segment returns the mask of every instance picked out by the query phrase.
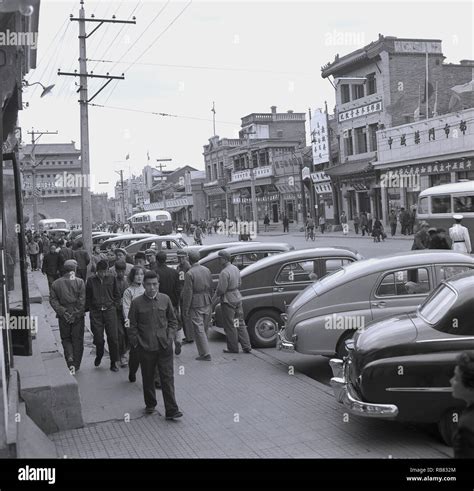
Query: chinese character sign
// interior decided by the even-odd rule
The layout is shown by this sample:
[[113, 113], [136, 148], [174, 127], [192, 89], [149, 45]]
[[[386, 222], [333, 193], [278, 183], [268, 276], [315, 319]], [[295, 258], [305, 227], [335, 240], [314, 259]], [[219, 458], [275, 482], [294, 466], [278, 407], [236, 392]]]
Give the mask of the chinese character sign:
[[310, 125], [313, 160], [314, 166], [329, 161], [329, 148], [328, 131], [326, 114], [321, 111], [321, 109], [312, 110]]

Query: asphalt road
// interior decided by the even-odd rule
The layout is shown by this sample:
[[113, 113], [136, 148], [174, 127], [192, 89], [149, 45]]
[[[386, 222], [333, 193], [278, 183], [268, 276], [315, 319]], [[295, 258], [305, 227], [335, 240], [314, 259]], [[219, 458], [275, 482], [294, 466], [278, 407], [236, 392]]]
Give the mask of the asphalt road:
[[[275, 235], [259, 234], [255, 240], [262, 242], [285, 242], [291, 244], [298, 250], [313, 247], [335, 246], [350, 247], [357, 250], [360, 254], [367, 258], [389, 255], [410, 250], [412, 245], [412, 240], [397, 238], [387, 238], [385, 242], [374, 243], [372, 237], [345, 237], [341, 236], [337, 237], [329, 237], [318, 234], [314, 242], [306, 241], [302, 234], [281, 234]], [[290, 366], [294, 367], [295, 371], [302, 373], [328, 386], [332, 373], [327, 358], [322, 356], [304, 355], [297, 353], [292, 354], [280, 351], [274, 348], [260, 350]], [[234, 237], [230, 238], [214, 235], [204, 237], [203, 244], [211, 244], [238, 240]], [[214, 331], [210, 335], [210, 341], [224, 345], [225, 336]], [[192, 238], [184, 236], [188, 243], [192, 244]]]

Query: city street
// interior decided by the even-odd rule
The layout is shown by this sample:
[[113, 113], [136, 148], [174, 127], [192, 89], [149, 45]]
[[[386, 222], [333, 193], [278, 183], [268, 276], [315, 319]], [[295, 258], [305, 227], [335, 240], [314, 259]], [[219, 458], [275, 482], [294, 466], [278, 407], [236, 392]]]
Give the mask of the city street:
[[[330, 374], [327, 358], [294, 354], [290, 355], [271, 349], [253, 350], [252, 354], [224, 354], [225, 341], [221, 333], [211, 332], [209, 338], [213, 360], [209, 363], [195, 362], [196, 349], [193, 344], [184, 346], [181, 355], [175, 357], [175, 384], [178, 403], [185, 416], [178, 422], [165, 422], [161, 397], [158, 390], [158, 415], [144, 416], [141, 377], [133, 385], [127, 380], [128, 369], [122, 369], [116, 374], [109, 371], [106, 359], [98, 369], [93, 366], [95, 352], [90, 331], [86, 329], [84, 360], [80, 371], [75, 375], [79, 388], [85, 428], [60, 432], [50, 435], [60, 456], [90, 458], [111, 457], [151, 458], [162, 457], [224, 457], [247, 458], [257, 457], [342, 458], [404, 458], [408, 457], [443, 458], [451, 455], [451, 449], [440, 443], [432, 429], [428, 427], [369, 420], [347, 415], [343, 407], [337, 403], [328, 384]], [[386, 244], [374, 244], [367, 239], [318, 237], [316, 244], [322, 242], [326, 245], [356, 243], [357, 249], [366, 254], [375, 247], [389, 246], [391, 252], [404, 250], [410, 242], [403, 239], [388, 240]], [[285, 240], [299, 247], [307, 246], [303, 237], [288, 235], [278, 237], [261, 234], [259, 241]], [[58, 349], [62, 350], [57, 322], [49, 305], [45, 304]], [[46, 279], [37, 272], [32, 274], [43, 295], [48, 296]], [[219, 242], [221, 237], [214, 235], [203, 240], [207, 244]]]

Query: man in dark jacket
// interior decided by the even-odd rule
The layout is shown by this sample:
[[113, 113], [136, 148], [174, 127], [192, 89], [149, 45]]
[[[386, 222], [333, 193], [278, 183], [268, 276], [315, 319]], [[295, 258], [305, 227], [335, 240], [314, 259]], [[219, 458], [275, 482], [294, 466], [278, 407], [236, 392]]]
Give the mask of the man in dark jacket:
[[183, 416], [177, 405], [175, 397], [173, 365], [173, 354], [172, 345], [174, 333], [178, 328], [178, 324], [172, 303], [168, 296], [159, 292], [159, 280], [157, 274], [153, 271], [146, 271], [143, 284], [146, 292], [132, 301], [128, 317], [130, 325], [128, 332], [131, 346], [138, 350], [143, 382], [143, 390], [146, 407], [145, 411], [150, 414], [154, 412], [157, 403], [155, 385], [155, 367], [158, 367], [161, 380], [166, 419], [171, 420], [179, 418]]
[[467, 408], [463, 411], [453, 438], [454, 458], [474, 458], [474, 350], [461, 353], [455, 371], [454, 376], [451, 380], [452, 394], [454, 398], [462, 400], [466, 402]]
[[451, 247], [447, 239], [447, 237], [445, 229], [439, 228], [435, 230], [435, 232], [430, 238], [429, 250], [430, 249], [442, 249], [449, 250], [452, 248]]
[[65, 274], [60, 278], [53, 282], [50, 292], [50, 304], [58, 316], [61, 340], [67, 365], [73, 374], [79, 370], [83, 354], [85, 301], [85, 286], [83, 280], [75, 276], [77, 264], [75, 260], [69, 260], [64, 263], [64, 268]]
[[104, 335], [105, 330], [110, 356], [110, 369], [115, 372], [119, 370], [116, 363], [119, 361], [118, 338], [117, 309], [120, 307], [121, 299], [116, 280], [114, 276], [107, 274], [108, 266], [107, 261], [101, 259], [96, 266], [96, 274], [88, 278], [86, 286], [86, 311], [90, 311], [90, 318], [91, 328], [93, 335], [93, 342], [96, 347], [96, 356], [94, 364], [97, 368], [100, 364], [104, 353], [104, 346], [105, 344]]
[[49, 247], [49, 252], [44, 256], [42, 267], [42, 271], [47, 277], [50, 290], [52, 285], [55, 280], [59, 278], [59, 255], [56, 251], [56, 247], [53, 243]]
[[[166, 265], [167, 256], [165, 251], [159, 251], [156, 256], [156, 259], [158, 264], [155, 270], [159, 278], [159, 289], [160, 293], [166, 294], [170, 299], [176, 313], [179, 311], [179, 304], [181, 292], [179, 277], [178, 271]], [[183, 331], [179, 325], [179, 329], [176, 330], [174, 339], [175, 345], [175, 354], [178, 355], [181, 353], [181, 348], [183, 335]]]
[[80, 239], [75, 243], [76, 249], [72, 252], [74, 252], [74, 258], [77, 262], [78, 265], [76, 274], [80, 278], [86, 281], [87, 275], [87, 268], [90, 262], [90, 256], [88, 252], [83, 248], [83, 243]]
[[71, 247], [71, 243], [66, 241], [66, 245], [62, 245], [61, 249], [59, 253], [59, 266], [60, 274], [63, 275], [65, 271], [63, 266], [66, 260], [75, 259], [74, 256], [74, 252]]

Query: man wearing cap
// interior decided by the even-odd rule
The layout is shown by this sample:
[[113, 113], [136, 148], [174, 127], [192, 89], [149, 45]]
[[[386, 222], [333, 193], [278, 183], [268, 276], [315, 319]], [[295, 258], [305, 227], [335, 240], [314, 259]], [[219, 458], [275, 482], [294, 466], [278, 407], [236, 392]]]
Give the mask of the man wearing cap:
[[212, 300], [213, 307], [220, 302], [227, 343], [227, 348], [223, 352], [230, 353], [238, 353], [240, 343], [244, 352], [251, 353], [251, 347], [248, 332], [243, 319], [242, 298], [239, 290], [241, 283], [240, 272], [238, 268], [231, 263], [231, 256], [225, 249], [221, 249], [218, 253], [220, 263], [222, 267], [216, 291]]
[[[179, 304], [181, 292], [179, 281], [179, 275], [176, 270], [166, 265], [167, 255], [165, 251], [159, 251], [156, 255], [157, 266], [155, 270], [159, 278], [159, 292], [167, 295], [170, 299], [176, 313], [179, 308]], [[179, 355], [181, 352], [183, 333], [181, 326], [178, 327], [180, 328], [174, 331], [175, 354]]]
[[191, 265], [191, 267], [185, 275], [183, 294], [183, 315], [191, 319], [194, 332], [194, 336], [199, 356], [195, 359], [201, 361], [210, 361], [211, 357], [208, 343], [207, 334], [211, 316], [211, 311], [213, 287], [212, 277], [209, 269], [204, 266], [198, 264], [200, 257], [199, 252], [191, 250], [188, 255]]
[[116, 263], [120, 261], [121, 261], [126, 264], [125, 265], [125, 276], [128, 276], [132, 268], [133, 268], [133, 264], [126, 262], [127, 256], [126, 252], [124, 249], [120, 248], [116, 248], [113, 252], [115, 255], [115, 262], [113, 266], [109, 268], [109, 273], [113, 275], [113, 276], [117, 276], [116, 269]]
[[469, 233], [469, 230], [464, 226], [460, 224], [464, 216], [460, 214], [453, 215], [455, 223], [449, 230], [449, 235], [452, 241], [452, 250], [456, 252], [468, 253], [469, 255], [472, 251], [471, 244]]
[[190, 343], [194, 342], [194, 335], [193, 330], [192, 323], [190, 318], [184, 315], [183, 300], [183, 291], [184, 287], [185, 275], [189, 270], [191, 266], [188, 260], [188, 253], [182, 249], [177, 250], [178, 265], [176, 269], [178, 273], [181, 294], [180, 297], [180, 321], [183, 328], [184, 334], [184, 338], [182, 341], [183, 344]]
[[83, 354], [84, 344], [84, 328], [85, 300], [86, 294], [84, 281], [76, 276], [77, 261], [73, 260], [66, 260], [63, 265], [64, 275], [53, 282], [50, 291], [50, 303], [55, 312], [59, 322], [59, 329], [65, 358], [69, 369], [74, 373], [79, 370]]
[[100, 364], [104, 353], [104, 330], [107, 336], [107, 342], [110, 355], [110, 371], [118, 372], [117, 362], [119, 361], [117, 311], [121, 303], [121, 299], [116, 278], [112, 275], [107, 273], [108, 267], [107, 261], [101, 259], [96, 266], [96, 274], [88, 278], [86, 285], [86, 311], [90, 311], [90, 318], [91, 328], [96, 349], [96, 356], [94, 364], [97, 368]]
[[147, 263], [147, 268], [148, 270], [157, 272], [158, 264], [156, 258], [156, 250], [150, 248], [145, 251], [145, 255], [148, 265]]

